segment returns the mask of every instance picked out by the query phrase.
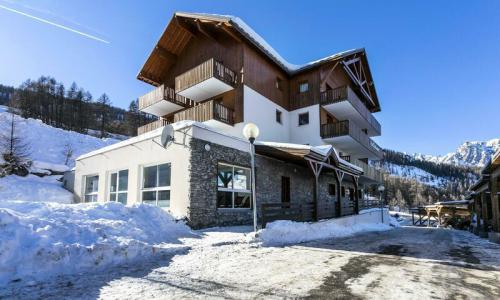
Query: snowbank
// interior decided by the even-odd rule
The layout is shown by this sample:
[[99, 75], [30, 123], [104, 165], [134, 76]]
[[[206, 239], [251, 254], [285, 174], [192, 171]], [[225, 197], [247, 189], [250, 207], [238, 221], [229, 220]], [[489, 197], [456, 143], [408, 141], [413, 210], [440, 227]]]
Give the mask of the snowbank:
[[156, 254], [180, 249], [178, 238], [191, 235], [190, 230], [184, 223], [177, 222], [168, 214], [159, 208], [143, 204], [129, 207], [113, 202], [102, 204], [79, 204], [71, 205], [54, 203], [20, 202], [0, 202], [0, 286], [16, 279], [29, 280], [38, 280], [59, 274], [71, 274], [100, 269], [105, 266], [120, 264], [127, 261], [144, 259]]
[[62, 176], [51, 176], [39, 177], [31, 174], [25, 177], [21, 177], [16, 175], [11, 175], [0, 179], [0, 207], [3, 205], [1, 201], [26, 201], [47, 202], [70, 203], [73, 201], [73, 194], [62, 187], [62, 183], [57, 180]]
[[259, 239], [266, 245], [280, 245], [298, 243], [322, 239], [335, 238], [351, 236], [357, 233], [363, 232], [388, 230], [399, 225], [396, 221], [391, 218], [387, 209], [384, 209], [384, 223], [381, 222], [381, 213], [380, 209], [369, 209], [360, 212], [360, 214], [341, 218], [333, 219], [310, 223], [309, 222], [277, 221], [268, 224], [267, 227], [259, 232]]

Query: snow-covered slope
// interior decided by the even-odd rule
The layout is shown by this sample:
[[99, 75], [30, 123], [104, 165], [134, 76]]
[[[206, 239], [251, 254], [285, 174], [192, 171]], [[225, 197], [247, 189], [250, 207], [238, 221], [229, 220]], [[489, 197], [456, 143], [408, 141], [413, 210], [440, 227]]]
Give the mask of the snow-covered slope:
[[[80, 155], [105, 146], [118, 142], [120, 140], [114, 139], [101, 139], [88, 135], [53, 127], [44, 123], [40, 120], [31, 119], [25, 119], [16, 115], [16, 132], [23, 141], [29, 145], [30, 151], [30, 157], [36, 166], [38, 162], [46, 167], [50, 164], [59, 169], [68, 169], [74, 166], [74, 159]], [[10, 130], [11, 114], [5, 111], [0, 111], [0, 132], [6, 132]], [[64, 152], [68, 148], [72, 149], [73, 153], [66, 168], [65, 161], [66, 158]]]
[[476, 141], [466, 142], [459, 146], [456, 151], [442, 156], [437, 156], [418, 154], [414, 154], [415, 158], [429, 161], [437, 163], [441, 163], [452, 164], [461, 166], [480, 167], [484, 166], [495, 152], [500, 149], [500, 138], [496, 138], [488, 141]]
[[[29, 156], [32, 161], [31, 173], [38, 174], [50, 174], [54, 172], [63, 172], [73, 167], [75, 158], [86, 153], [120, 141], [116, 139], [102, 139], [87, 135], [61, 129], [45, 124], [41, 120], [27, 119], [15, 115], [15, 133], [29, 148]], [[0, 201], [9, 200], [17, 200], [43, 202], [58, 202], [67, 203], [71, 202], [72, 194], [64, 189], [58, 180], [61, 176], [48, 176], [40, 177], [33, 175], [22, 177], [11, 175], [0, 179]], [[0, 106], [0, 133], [5, 133], [10, 131], [12, 115], [8, 112], [5, 106]], [[68, 149], [72, 152], [66, 165]]]
[[389, 174], [393, 176], [397, 176], [416, 180], [423, 184], [424, 184], [436, 187], [444, 187], [448, 183], [448, 179], [441, 177], [436, 176], [425, 171], [419, 168], [412, 166], [406, 166], [389, 163], [384, 163], [384, 170]]

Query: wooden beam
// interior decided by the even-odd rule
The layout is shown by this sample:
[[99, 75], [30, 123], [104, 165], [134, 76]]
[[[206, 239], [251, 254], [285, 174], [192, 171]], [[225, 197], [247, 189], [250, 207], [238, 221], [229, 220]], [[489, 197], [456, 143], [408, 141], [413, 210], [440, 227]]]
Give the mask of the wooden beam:
[[233, 33], [229, 27], [224, 24], [226, 23], [219, 23], [215, 26], [218, 28], [221, 28], [224, 32], [238, 42], [241, 43], [242, 41], [237, 35]]
[[204, 29], [202, 25], [202, 23], [199, 19], [195, 19], [194, 21], [199, 32], [200, 32], [207, 37], [213, 41], [218, 42], [216, 38], [211, 34]]
[[155, 51], [159, 54], [160, 57], [168, 60], [173, 62], [177, 59], [177, 55], [174, 54], [168, 50], [158, 45], [155, 47]]
[[335, 64], [327, 73], [323, 78], [321, 81], [320, 86], [322, 86], [326, 81], [331, 74], [335, 69], [339, 63], [339, 62], [338, 60]]
[[183, 29], [184, 30], [188, 33], [193, 37], [196, 38], [197, 36], [196, 32], [195, 32], [187, 25], [185, 21], [180, 19], [180, 18], [176, 16], [175, 19], [176, 25]]

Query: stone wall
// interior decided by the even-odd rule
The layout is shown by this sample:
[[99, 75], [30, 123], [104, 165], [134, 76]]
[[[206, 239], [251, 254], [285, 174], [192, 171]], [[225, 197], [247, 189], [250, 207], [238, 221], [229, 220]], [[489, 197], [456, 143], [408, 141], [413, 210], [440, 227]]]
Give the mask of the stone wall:
[[[188, 218], [190, 225], [195, 228], [249, 224], [253, 222], [252, 209], [217, 209], [217, 166], [219, 162], [223, 162], [244, 167], [250, 167], [250, 153], [193, 138], [190, 143], [191, 151], [191, 156], [189, 165], [190, 183]], [[301, 203], [312, 202], [314, 198], [314, 176], [309, 168], [285, 162], [265, 156], [256, 155], [256, 187], [258, 219], [260, 224], [260, 208], [262, 203], [281, 203], [281, 192], [282, 176], [290, 177], [290, 203]], [[319, 180], [319, 203], [328, 202], [334, 207], [336, 197], [329, 195], [328, 185], [335, 182], [334, 174], [330, 173], [322, 173]], [[207, 144], [211, 146], [208, 152], [205, 148]]]

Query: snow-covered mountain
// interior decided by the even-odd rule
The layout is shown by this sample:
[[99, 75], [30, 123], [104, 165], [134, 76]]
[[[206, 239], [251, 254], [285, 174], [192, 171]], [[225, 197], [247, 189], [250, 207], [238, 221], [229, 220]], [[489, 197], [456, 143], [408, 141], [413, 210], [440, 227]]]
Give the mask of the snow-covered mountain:
[[442, 156], [437, 156], [418, 154], [413, 154], [414, 158], [437, 163], [443, 163], [461, 166], [478, 167], [483, 167], [488, 161], [494, 153], [500, 149], [500, 138], [496, 138], [488, 141], [476, 141], [466, 142], [459, 146], [456, 151]]

